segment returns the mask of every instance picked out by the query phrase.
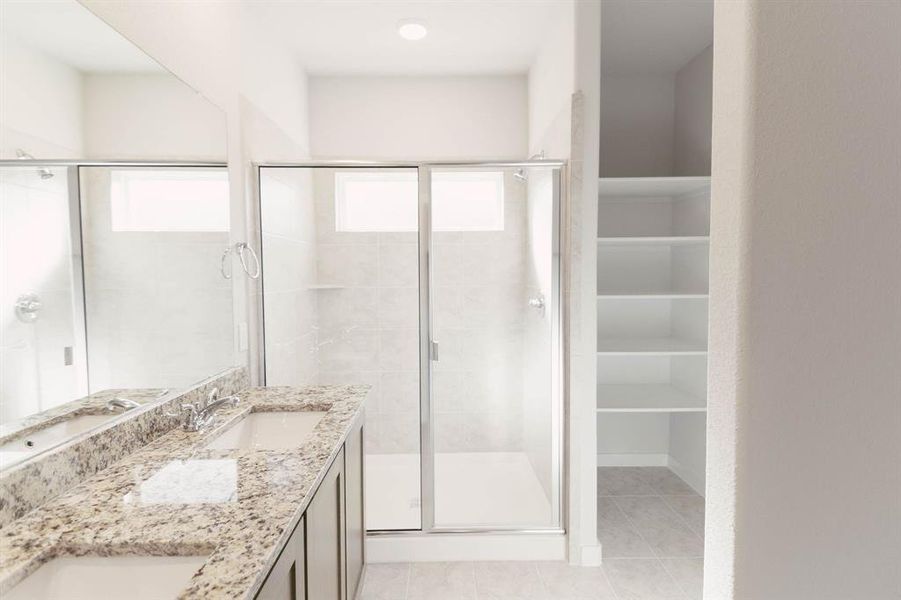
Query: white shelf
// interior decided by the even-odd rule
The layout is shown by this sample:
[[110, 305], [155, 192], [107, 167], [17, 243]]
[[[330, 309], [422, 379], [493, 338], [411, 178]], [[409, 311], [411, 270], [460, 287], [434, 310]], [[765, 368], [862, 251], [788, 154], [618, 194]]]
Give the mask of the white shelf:
[[599, 178], [599, 197], [656, 197], [681, 196], [710, 189], [710, 176], [703, 177], [648, 177], [626, 178]]
[[315, 284], [313, 285], [306, 286], [306, 289], [311, 290], [331, 290], [344, 289], [347, 287], [342, 285], [328, 284]]
[[695, 293], [665, 292], [652, 292], [648, 293], [602, 293], [597, 295], [598, 300], [607, 300], [658, 299], [705, 299], [709, 297], [708, 293], [701, 292]]
[[597, 384], [597, 412], [706, 412], [706, 398], [694, 396], [670, 385], [662, 384]]
[[598, 238], [598, 245], [612, 245], [621, 246], [644, 245], [667, 245], [671, 246], [680, 245], [709, 244], [710, 236], [607, 236]]
[[698, 341], [669, 337], [664, 338], [603, 338], [598, 340], [598, 355], [665, 355], [669, 356], [676, 355], [703, 355], [707, 353], [706, 343]]

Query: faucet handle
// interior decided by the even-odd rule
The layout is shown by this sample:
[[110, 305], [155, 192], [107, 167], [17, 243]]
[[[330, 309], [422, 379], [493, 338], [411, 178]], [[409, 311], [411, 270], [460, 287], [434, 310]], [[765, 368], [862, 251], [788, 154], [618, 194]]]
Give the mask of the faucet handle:
[[220, 391], [218, 387], [213, 387], [210, 391], [205, 402], [199, 407], [201, 410], [207, 406], [218, 400], [220, 395]]
[[196, 405], [191, 403], [180, 403], [176, 412], [169, 412], [165, 413], [165, 416], [180, 419], [182, 426], [186, 429], [191, 430], [191, 428], [196, 427], [199, 411]]

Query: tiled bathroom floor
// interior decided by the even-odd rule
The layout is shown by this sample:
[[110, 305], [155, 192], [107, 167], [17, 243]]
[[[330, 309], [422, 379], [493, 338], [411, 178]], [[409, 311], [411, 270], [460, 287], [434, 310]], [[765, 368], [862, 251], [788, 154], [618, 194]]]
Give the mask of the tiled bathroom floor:
[[604, 552], [602, 567], [574, 567], [561, 562], [485, 562], [368, 564], [360, 600], [692, 600], [702, 598], [702, 585], [704, 500], [667, 468], [599, 468], [598, 529]]
[[[701, 598], [703, 571], [704, 499], [682, 480], [666, 467], [600, 467], [598, 471], [598, 535], [602, 545], [605, 568], [613, 581], [620, 576], [614, 572], [630, 564], [631, 581], [640, 584], [648, 584], [649, 588], [669, 589], [674, 584], [686, 598]], [[635, 599], [671, 597], [660, 593], [622, 593], [621, 597]]]

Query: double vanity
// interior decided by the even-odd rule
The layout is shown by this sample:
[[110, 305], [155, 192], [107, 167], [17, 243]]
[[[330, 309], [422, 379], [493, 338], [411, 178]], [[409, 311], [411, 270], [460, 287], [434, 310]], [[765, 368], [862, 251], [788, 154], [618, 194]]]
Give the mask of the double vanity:
[[6, 600], [53, 598], [206, 599], [215, 598], [341, 600], [354, 599], [363, 572], [363, 404], [369, 389], [365, 386], [244, 388], [232, 398], [202, 400], [169, 413], [173, 428], [131, 454], [0, 529], [0, 595]]

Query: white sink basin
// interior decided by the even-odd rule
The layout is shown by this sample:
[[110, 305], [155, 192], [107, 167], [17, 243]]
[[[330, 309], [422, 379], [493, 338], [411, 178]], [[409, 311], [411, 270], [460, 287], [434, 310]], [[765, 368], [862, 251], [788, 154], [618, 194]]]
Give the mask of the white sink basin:
[[262, 412], [250, 414], [220, 435], [207, 445], [207, 449], [231, 449], [272, 450], [296, 448], [303, 444], [326, 413], [322, 412]]
[[9, 591], [3, 594], [3, 600], [89, 600], [126, 598], [130, 600], [164, 600], [176, 598], [189, 583], [192, 577], [206, 561], [208, 557], [171, 557], [135, 556], [101, 557], [59, 557], [45, 564]]
[[38, 430], [28, 435], [17, 438], [0, 446], [0, 467], [4, 468], [25, 460], [32, 456], [93, 428], [119, 416], [119, 414], [110, 413], [98, 415], [82, 415], [74, 416], [58, 423]]

